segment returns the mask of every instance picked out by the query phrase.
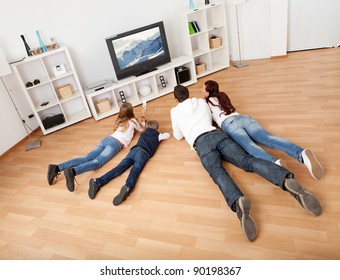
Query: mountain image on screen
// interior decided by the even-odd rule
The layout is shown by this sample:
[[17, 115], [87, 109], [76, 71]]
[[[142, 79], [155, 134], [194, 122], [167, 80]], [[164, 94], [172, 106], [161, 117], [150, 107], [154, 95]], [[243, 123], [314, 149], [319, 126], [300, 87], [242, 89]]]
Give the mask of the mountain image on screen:
[[124, 38], [124, 40], [117, 40], [113, 43], [116, 50], [118, 62], [120, 69], [123, 69], [141, 62], [149, 60], [158, 56], [162, 55], [164, 52], [161, 35], [158, 28], [154, 28], [154, 29], [142, 32], [142, 33], [132, 35]]

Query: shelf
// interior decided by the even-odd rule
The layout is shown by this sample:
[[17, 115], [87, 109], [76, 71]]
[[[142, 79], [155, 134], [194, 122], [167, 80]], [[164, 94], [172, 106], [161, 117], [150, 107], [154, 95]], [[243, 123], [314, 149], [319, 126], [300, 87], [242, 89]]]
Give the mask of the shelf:
[[[190, 53], [196, 63], [204, 63], [206, 67], [205, 71], [197, 73], [196, 74], [198, 78], [226, 68], [230, 66], [228, 43], [228, 39], [226, 29], [226, 12], [224, 3], [216, 3], [199, 7], [196, 11], [191, 11], [186, 13], [185, 27], [190, 49], [185, 53]], [[209, 42], [211, 35], [221, 39], [221, 45], [215, 48], [211, 48]], [[194, 34], [190, 34], [188, 26], [189, 23], [194, 21], [198, 24], [200, 31]]]
[[[13, 64], [14, 71], [30, 105], [43, 133], [47, 134], [68, 126], [74, 123], [85, 119], [91, 117], [91, 113], [89, 108], [71, 58], [67, 47], [62, 47], [55, 50], [46, 52], [36, 56], [31, 56], [20, 62]], [[43, 121], [46, 117], [58, 114], [63, 114], [65, 118], [65, 122], [48, 129], [44, 128]], [[63, 99], [58, 92], [58, 88], [66, 85], [71, 84], [72, 96]], [[61, 75], [55, 75], [54, 68], [61, 65], [65, 67], [66, 73]], [[26, 87], [26, 82], [32, 82], [37, 79], [41, 82], [31, 87]], [[49, 102], [44, 106], [40, 106], [44, 102]]]

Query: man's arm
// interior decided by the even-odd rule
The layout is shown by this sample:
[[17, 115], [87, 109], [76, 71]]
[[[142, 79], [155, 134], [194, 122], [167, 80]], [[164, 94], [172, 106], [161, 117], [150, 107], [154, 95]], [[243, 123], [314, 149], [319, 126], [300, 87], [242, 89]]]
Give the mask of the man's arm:
[[177, 122], [175, 114], [175, 108], [174, 108], [170, 111], [172, 126], [173, 131], [173, 135], [177, 140], [181, 140], [184, 137], [178, 125], [177, 126]]

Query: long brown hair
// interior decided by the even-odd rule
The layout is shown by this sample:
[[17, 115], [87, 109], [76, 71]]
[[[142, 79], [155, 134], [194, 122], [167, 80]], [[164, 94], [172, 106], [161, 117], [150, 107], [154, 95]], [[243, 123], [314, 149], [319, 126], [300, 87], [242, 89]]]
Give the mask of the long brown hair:
[[[225, 92], [220, 92], [219, 90], [219, 86], [217, 82], [210, 80], [209, 80], [205, 82], [205, 89], [209, 94], [209, 96], [205, 99], [207, 103], [218, 107], [223, 111], [225, 115], [228, 115], [236, 111], [235, 107], [232, 105], [231, 101], [228, 96]], [[214, 97], [218, 99], [218, 103], [217, 105], [213, 103], [210, 99], [210, 97]]]
[[[119, 128], [121, 128], [123, 132], [125, 132], [129, 126], [129, 120], [133, 119], [131, 118], [135, 119], [135, 117], [132, 104], [128, 102], [126, 102], [122, 104], [119, 111], [118, 116], [115, 123], [114, 131], [118, 129]], [[136, 122], [138, 122], [139, 123], [137, 119]]]

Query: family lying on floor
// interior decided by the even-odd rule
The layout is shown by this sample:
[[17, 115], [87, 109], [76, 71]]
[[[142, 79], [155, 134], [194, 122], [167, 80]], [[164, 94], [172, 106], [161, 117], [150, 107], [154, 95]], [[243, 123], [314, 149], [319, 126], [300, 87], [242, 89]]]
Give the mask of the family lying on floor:
[[[204, 83], [202, 90], [204, 98], [190, 98], [188, 88], [181, 85], [174, 86], [174, 96], [178, 104], [170, 110], [173, 135], [177, 140], [185, 139], [192, 149], [196, 151], [203, 166], [218, 186], [231, 210], [236, 213], [241, 223], [242, 230], [247, 240], [254, 241], [257, 236], [256, 226], [251, 214], [251, 202], [242, 192], [223, 166], [223, 160], [228, 162], [248, 172], [254, 172], [291, 194], [310, 215], [317, 216], [321, 215], [322, 209], [317, 198], [307, 190], [301, 186], [283, 160], [273, 157], [262, 148], [258, 144], [284, 152], [306, 166], [314, 179], [320, 179], [323, 174], [323, 169], [311, 150], [300, 147], [286, 139], [269, 134], [256, 120], [249, 116], [238, 113], [232, 104], [227, 94], [219, 90], [219, 84], [215, 81], [209, 80]], [[118, 195], [114, 197], [113, 203], [116, 207], [125, 200], [133, 190], [138, 178], [148, 161], [155, 153], [161, 141], [169, 139], [170, 133], [159, 133], [159, 122], [155, 120], [146, 120], [146, 108], [142, 109], [141, 122], [135, 117], [132, 104], [126, 102], [121, 105], [115, 124], [114, 131], [111, 135], [104, 138], [90, 153], [83, 157], [78, 157], [57, 165], [49, 164], [47, 177], [49, 185], [55, 184], [60, 173], [64, 171], [67, 189], [73, 193], [75, 176], [91, 170], [96, 170], [113, 158], [124, 147], [128, 147], [136, 131], [141, 132], [139, 139], [126, 156], [117, 166], [99, 178], [92, 178], [89, 182], [88, 196], [93, 200], [101, 188], [120, 175], [132, 166], [125, 184], [121, 189]]]

